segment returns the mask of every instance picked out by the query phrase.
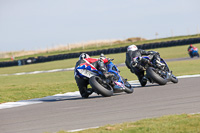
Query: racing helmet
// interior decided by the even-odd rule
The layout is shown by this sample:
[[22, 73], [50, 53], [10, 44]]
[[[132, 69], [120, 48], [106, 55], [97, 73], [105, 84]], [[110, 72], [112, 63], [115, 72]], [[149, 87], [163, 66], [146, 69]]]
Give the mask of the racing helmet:
[[102, 60], [106, 58], [104, 54], [102, 53], [101, 52], [99, 60], [100, 59]]
[[79, 56], [79, 60], [85, 59], [86, 58], [90, 58], [90, 56], [88, 54], [84, 53], [83, 53]]
[[128, 45], [127, 52], [130, 51], [134, 51], [138, 50], [137, 46], [133, 44], [129, 46]]

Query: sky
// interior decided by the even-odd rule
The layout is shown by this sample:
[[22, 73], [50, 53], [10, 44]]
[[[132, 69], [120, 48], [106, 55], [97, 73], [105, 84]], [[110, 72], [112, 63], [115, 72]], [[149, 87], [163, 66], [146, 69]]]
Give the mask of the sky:
[[140, 37], [148, 39], [162, 38], [174, 36], [197, 34], [200, 30], [200, 0], [0, 0], [0, 52], [27, 50], [34, 50], [43, 49], [60, 45], [64, 45], [76, 43], [100, 40], [125, 39], [132, 37]]

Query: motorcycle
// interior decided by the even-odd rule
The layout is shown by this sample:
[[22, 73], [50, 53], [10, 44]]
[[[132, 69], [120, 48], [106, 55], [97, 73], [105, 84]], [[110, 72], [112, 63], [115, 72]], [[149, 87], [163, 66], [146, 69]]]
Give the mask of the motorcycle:
[[[178, 79], [173, 75], [164, 59], [160, 58], [160, 61], [155, 62], [153, 59], [153, 55], [148, 55], [150, 56], [142, 56], [142, 57], [143, 58], [139, 59], [140, 57], [136, 57], [136, 60], [140, 60], [140, 64], [143, 68], [143, 71], [147, 71], [145, 76], [150, 83], [156, 83], [160, 85], [164, 85], [168, 82], [178, 83]], [[161, 66], [159, 67], [155, 64], [164, 64], [164, 66]], [[142, 70], [138, 69], [137, 71], [142, 71]]]
[[194, 48], [189, 49], [189, 54], [192, 59], [195, 55], [196, 56], [199, 57], [198, 48], [194, 47]]
[[[108, 71], [109, 76], [107, 77], [105, 77], [101, 71], [100, 71], [95, 67], [92, 64], [88, 63], [87, 62], [82, 64], [75, 68], [75, 76], [77, 76], [82, 79], [84, 79], [85, 82], [89, 82], [90, 86], [91, 86], [93, 91], [97, 93], [98, 95], [100, 94], [105, 97], [109, 97], [113, 95], [115, 93], [125, 92], [128, 93], [133, 93], [134, 90], [132, 86], [128, 83], [126, 79], [123, 78], [120, 74], [120, 72], [116, 66], [111, 62], [115, 59], [109, 59], [108, 63], [106, 63], [106, 67]], [[80, 92], [80, 89], [79, 90]]]

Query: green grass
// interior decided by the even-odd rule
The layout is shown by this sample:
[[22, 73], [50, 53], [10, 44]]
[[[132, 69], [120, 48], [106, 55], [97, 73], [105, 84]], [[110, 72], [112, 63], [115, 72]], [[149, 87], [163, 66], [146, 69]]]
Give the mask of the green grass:
[[[91, 46], [85, 47], [85, 49], [80, 48], [76, 48], [69, 51], [70, 50], [60, 50], [51, 52], [47, 52], [38, 54], [29, 55], [17, 57], [16, 56], [15, 60], [24, 59], [30, 57], [47, 56], [53, 55], [64, 54], [78, 52], [92, 51], [104, 49], [113, 48], [121, 47], [130, 45], [131, 43], [132, 45], [132, 42], [128, 43], [122, 42], [122, 43], [110, 45], [111, 44], [101, 46], [100, 44], [97, 48], [97, 46]], [[157, 42], [162, 42], [176, 40], [180, 40], [184, 39], [195, 38], [200, 37], [200, 35], [190, 35], [188, 36], [178, 36], [174, 37], [162, 38], [157, 39], [149, 40], [134, 42], [134, 44], [138, 45], [143, 44], [145, 44]], [[5, 61], [10, 61], [10, 58], [0, 58], [0, 62]], [[12, 53], [14, 52], [10, 53], [10, 55], [14, 54]]]
[[[60, 93], [64, 93], [69, 92], [78, 91], [74, 78], [73, 71], [67, 71], [65, 72], [47, 73], [37, 74], [25, 75], [21, 75], [15, 76], [17, 75], [9, 76], [0, 76], [0, 85], [1, 83], [0, 90], [0, 103], [16, 101], [20, 100], [24, 100], [43, 97]], [[170, 68], [176, 76], [190, 74], [195, 74], [200, 73], [200, 61], [198, 60], [190, 60], [186, 61], [170, 62], [168, 64]], [[135, 75], [130, 72], [128, 68], [124, 67], [120, 67], [121, 75], [129, 80], [135, 80], [137, 79]]]
[[178, 76], [185, 75], [200, 74], [200, 61], [199, 59], [197, 60], [189, 60], [185, 61], [171, 62], [168, 63], [169, 69], [170, 67], [173, 72], [173, 74], [174, 74]]
[[1, 83], [0, 90], [0, 103], [7, 102], [11, 102], [21, 100], [31, 99], [35, 98], [39, 98], [43, 97], [60, 93], [72, 92], [77, 90], [77, 89], [72, 71], [68, 72], [63, 72], [51, 73], [35, 74], [31, 75], [11, 76], [0, 76], [0, 85]]
[[[60, 60], [58, 61], [48, 62], [35, 64], [20, 66], [16, 66], [10, 67], [0, 68], [0, 74], [9, 74], [23, 72], [38, 71], [45, 70], [60, 69], [74, 67], [77, 60], [78, 60], [77, 58], [75, 59]], [[185, 57], [189, 57], [188, 53], [187, 52], [187, 47], [189, 46], [179, 46], [175, 47], [161, 48], [155, 49], [151, 49], [160, 53], [161, 57], [165, 59], [180, 58]], [[123, 63], [125, 62], [125, 53], [120, 53], [116, 54], [111, 54], [105, 55], [110, 58], [114, 58], [116, 60], [112, 61], [116, 64]], [[200, 44], [195, 44], [194, 46], [198, 47], [200, 50]], [[97, 57], [99, 56], [95, 56], [93, 57]]]
[[28, 65], [20, 66], [16, 66], [10, 67], [0, 68], [0, 74], [10, 74], [14, 73], [27, 72], [37, 71], [46, 70], [58, 69], [69, 68], [74, 67], [76, 62], [79, 59], [70, 59], [66, 60], [62, 60], [50, 62], [41, 63]]
[[[90, 129], [77, 132], [74, 133], [199, 133], [200, 131], [200, 114], [193, 114], [195, 115], [187, 114], [183, 114], [181, 115], [173, 115], [165, 116], [158, 118], [145, 119], [134, 122], [128, 122], [120, 124], [111, 125], [107, 125], [96, 129]], [[64, 131], [60, 131], [56, 133], [69, 133], [65, 131]]]

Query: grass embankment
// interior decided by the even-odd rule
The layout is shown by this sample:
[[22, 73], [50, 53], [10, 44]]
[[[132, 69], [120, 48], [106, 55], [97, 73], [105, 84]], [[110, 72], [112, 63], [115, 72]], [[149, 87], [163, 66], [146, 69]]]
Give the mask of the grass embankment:
[[[29, 75], [9, 76], [0, 76], [0, 85], [1, 83], [0, 90], [0, 103], [7, 102], [11, 102], [21, 100], [31, 99], [35, 98], [39, 98], [43, 97], [60, 93], [64, 93], [69, 92], [78, 91], [74, 78], [73, 71], [67, 71], [65, 72], [48, 73], [36, 74]], [[191, 74], [195, 74], [200, 73], [200, 61], [198, 60], [189, 60], [187, 61], [169, 62], [168, 64], [171, 69], [176, 76], [181, 75]], [[125, 67], [120, 67], [121, 75], [129, 80], [133, 80], [137, 79], [135, 75], [134, 75]]]
[[[61, 49], [56, 51], [51, 51], [50, 53], [47, 49], [47, 51], [43, 53], [38, 53], [37, 55], [37, 51], [35, 52], [36, 54], [29, 55], [17, 57], [14, 59], [17, 60], [24, 59], [30, 57], [47, 56], [53, 55], [64, 54], [70, 53], [90, 51], [94, 51], [104, 49], [115, 48], [120, 47], [127, 46], [133, 43], [133, 42], [121, 41], [117, 41], [120, 43], [115, 43], [111, 44], [103, 45], [100, 44], [92, 46], [85, 46], [84, 49], [82, 47], [76, 48], [69, 50], [65, 50]], [[180, 36], [165, 38], [156, 39], [150, 40], [140, 41], [134, 42], [134, 44], [138, 45], [143, 44], [145, 44], [157, 42], [162, 42], [167, 41], [180, 40], [184, 39], [195, 38], [200, 37], [199, 35], [191, 35], [189, 36]], [[5, 61], [10, 61], [10, 58], [0, 58], [0, 62]], [[12, 55], [16, 52], [11, 52], [10, 55]]]
[[[42, 63], [27, 65], [21, 66], [17, 66], [2, 68], [0, 68], [0, 74], [9, 74], [23, 72], [37, 71], [46, 70], [58, 69], [69, 68], [74, 67], [77, 60], [78, 59], [66, 59], [68, 60], [64, 60], [49, 62]], [[169, 59], [176, 58], [189, 57], [188, 53], [187, 52], [187, 47], [189, 46], [180, 46], [176, 47], [172, 47], [164, 48], [153, 49], [151, 50], [158, 51], [163, 59]], [[110, 58], [114, 58], [115, 59], [114, 62], [115, 64], [124, 63], [125, 61], [125, 53], [120, 53], [116, 54], [111, 54], [105, 55]], [[200, 49], [200, 44], [196, 44], [194, 45]], [[97, 57], [99, 56], [94, 56]]]
[[[90, 129], [77, 132], [74, 133], [199, 133], [200, 131], [200, 114], [193, 114], [195, 115], [187, 114], [183, 114], [181, 115], [176, 115], [164, 116], [159, 118], [155, 118], [140, 120], [136, 122], [132, 122], [119, 124], [113, 125], [108, 125], [98, 128], [94, 129]], [[69, 133], [65, 131], [64, 131], [60, 131], [56, 133]]]

